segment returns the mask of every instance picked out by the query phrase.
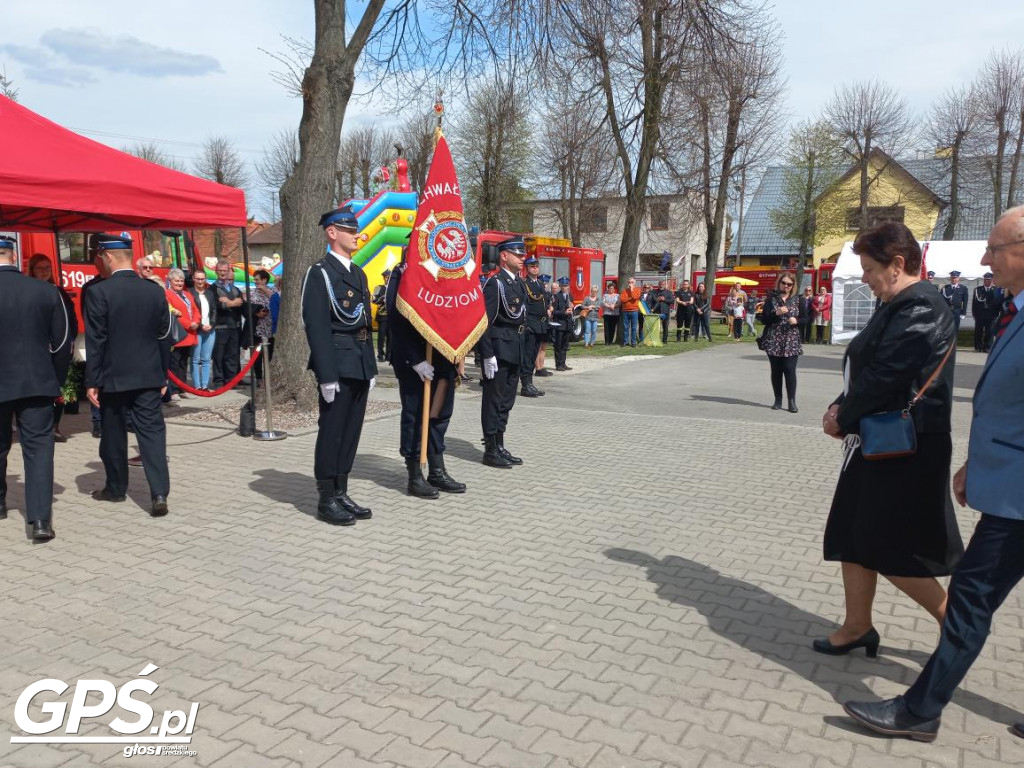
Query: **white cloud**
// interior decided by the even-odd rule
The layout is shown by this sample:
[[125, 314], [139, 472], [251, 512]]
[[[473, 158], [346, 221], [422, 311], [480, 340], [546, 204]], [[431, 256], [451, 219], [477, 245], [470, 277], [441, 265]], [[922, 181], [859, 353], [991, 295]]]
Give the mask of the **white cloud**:
[[88, 70], [80, 69], [45, 66], [27, 66], [24, 70], [25, 78], [44, 84], [65, 87], [75, 87], [94, 83], [98, 80]]
[[90, 66], [111, 72], [121, 72], [150, 77], [182, 76], [193, 77], [222, 71], [219, 61], [212, 56], [190, 53], [170, 48], [162, 48], [130, 35], [109, 36], [98, 30], [92, 29], [50, 29], [39, 38], [42, 44], [74, 64]]

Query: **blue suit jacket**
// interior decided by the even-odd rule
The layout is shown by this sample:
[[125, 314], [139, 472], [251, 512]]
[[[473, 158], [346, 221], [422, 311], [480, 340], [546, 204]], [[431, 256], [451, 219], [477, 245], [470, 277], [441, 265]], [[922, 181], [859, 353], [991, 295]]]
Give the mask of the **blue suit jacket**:
[[967, 497], [969, 505], [983, 513], [1013, 519], [1024, 519], [1024, 311], [1019, 311], [992, 349], [973, 397], [973, 416], [968, 454]]

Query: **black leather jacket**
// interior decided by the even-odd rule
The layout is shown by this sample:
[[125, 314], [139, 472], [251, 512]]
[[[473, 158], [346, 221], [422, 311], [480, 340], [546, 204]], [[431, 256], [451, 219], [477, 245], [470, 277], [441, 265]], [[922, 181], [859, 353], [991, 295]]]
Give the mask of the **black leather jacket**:
[[[937, 367], [955, 339], [953, 317], [941, 295], [927, 282], [919, 282], [908, 287], [874, 313], [868, 324], [851, 342], [844, 356], [844, 369], [849, 366], [849, 390], [833, 403], [839, 405], [837, 420], [843, 433], [859, 433], [859, 421], [863, 416], [878, 412], [903, 409]], [[942, 372], [912, 412], [917, 433], [950, 433], [955, 360], [954, 351]]]

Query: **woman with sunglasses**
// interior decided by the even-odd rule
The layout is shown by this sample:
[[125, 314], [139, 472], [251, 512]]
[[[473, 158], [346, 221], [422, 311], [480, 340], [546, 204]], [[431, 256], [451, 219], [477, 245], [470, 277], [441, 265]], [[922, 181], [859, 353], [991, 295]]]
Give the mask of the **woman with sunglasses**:
[[769, 359], [774, 397], [773, 410], [780, 410], [782, 406], [782, 388], [784, 379], [788, 396], [788, 410], [792, 413], [798, 413], [796, 401], [796, 371], [798, 358], [802, 353], [800, 322], [800, 302], [795, 289], [796, 279], [794, 273], [786, 271], [779, 274], [774, 289], [764, 304], [763, 315], [765, 326], [763, 348]]

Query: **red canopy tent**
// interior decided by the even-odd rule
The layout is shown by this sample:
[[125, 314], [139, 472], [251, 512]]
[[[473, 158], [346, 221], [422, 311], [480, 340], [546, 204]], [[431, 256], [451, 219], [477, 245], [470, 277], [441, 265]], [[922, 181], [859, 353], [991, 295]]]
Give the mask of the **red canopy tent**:
[[244, 229], [246, 222], [244, 191], [204, 180], [145, 161], [81, 136], [42, 117], [10, 99], [0, 96], [0, 176], [0, 230], [45, 232], [64, 231], [108, 231], [118, 229], [174, 229], [240, 227]]

